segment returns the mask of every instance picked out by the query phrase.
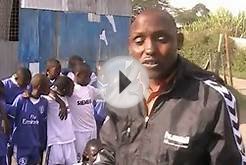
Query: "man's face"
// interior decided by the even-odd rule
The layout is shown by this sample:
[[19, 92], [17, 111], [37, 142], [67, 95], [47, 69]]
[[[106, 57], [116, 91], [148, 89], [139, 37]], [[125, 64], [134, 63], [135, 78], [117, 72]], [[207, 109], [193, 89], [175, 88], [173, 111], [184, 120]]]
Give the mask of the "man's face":
[[149, 12], [143, 13], [136, 17], [136, 20], [132, 24], [130, 29], [129, 42], [129, 51], [132, 56], [137, 59], [140, 63], [144, 65], [147, 70], [149, 74], [150, 79], [159, 79], [166, 78], [170, 72], [176, 61], [177, 57], [176, 50], [177, 52], [177, 35], [176, 28], [175, 24], [171, 21], [169, 17], [165, 16], [166, 15], [161, 16], [159, 12], [150, 11]]

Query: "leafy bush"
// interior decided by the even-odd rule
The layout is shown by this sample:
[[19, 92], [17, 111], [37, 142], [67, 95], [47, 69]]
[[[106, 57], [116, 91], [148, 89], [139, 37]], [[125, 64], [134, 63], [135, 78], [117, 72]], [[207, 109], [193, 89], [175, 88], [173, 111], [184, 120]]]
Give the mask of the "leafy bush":
[[[202, 17], [196, 21], [190, 24], [183, 27], [183, 32], [185, 37], [184, 42], [184, 46], [182, 50], [181, 49], [181, 54], [197, 64], [203, 67], [206, 63], [210, 55], [211, 55], [214, 63], [215, 57], [218, 53], [217, 50], [219, 39], [219, 35], [227, 33], [228, 36], [239, 37], [246, 37], [246, 13], [244, 12], [238, 14], [238, 16], [234, 16], [228, 11], [224, 9], [220, 9], [215, 13], [213, 13], [205, 17]], [[232, 55], [233, 71], [237, 73], [246, 73], [246, 55], [246, 50], [240, 50], [230, 49], [233, 50], [229, 53]], [[224, 50], [223, 46], [221, 50]]]

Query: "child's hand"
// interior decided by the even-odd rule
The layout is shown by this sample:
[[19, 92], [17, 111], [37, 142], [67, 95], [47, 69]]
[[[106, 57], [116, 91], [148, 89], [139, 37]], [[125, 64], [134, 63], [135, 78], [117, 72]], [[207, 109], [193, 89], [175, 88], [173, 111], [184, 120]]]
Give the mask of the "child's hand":
[[66, 106], [64, 102], [63, 103], [59, 103], [60, 105], [60, 109], [59, 116], [61, 120], [66, 120], [67, 119], [68, 111]]
[[67, 107], [64, 101], [57, 95], [55, 91], [51, 90], [50, 93], [51, 96], [54, 97], [55, 101], [59, 104], [59, 110], [60, 108], [59, 116], [61, 120], [65, 120], [67, 119], [68, 111]]

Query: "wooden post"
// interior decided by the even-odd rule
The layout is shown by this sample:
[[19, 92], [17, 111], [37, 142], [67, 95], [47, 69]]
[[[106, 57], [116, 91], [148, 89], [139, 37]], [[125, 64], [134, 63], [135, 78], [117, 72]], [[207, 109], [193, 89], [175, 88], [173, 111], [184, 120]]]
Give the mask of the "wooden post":
[[228, 83], [226, 75], [226, 57], [224, 53], [222, 53], [221, 56], [222, 69], [223, 75], [223, 79], [226, 84]]
[[221, 55], [221, 49], [223, 38], [223, 34], [220, 34], [219, 38], [218, 49], [217, 48], [218, 54], [216, 55], [215, 68], [215, 72], [218, 76], [219, 74], [219, 70], [221, 62], [220, 63]]
[[213, 71], [213, 67], [212, 56], [213, 55], [209, 54], [210, 66], [210, 71]]
[[232, 73], [231, 64], [231, 58], [229, 52], [229, 47], [228, 36], [229, 35], [225, 34], [225, 48], [227, 60], [227, 65], [229, 80], [230, 84], [228, 85], [231, 85], [233, 87]]

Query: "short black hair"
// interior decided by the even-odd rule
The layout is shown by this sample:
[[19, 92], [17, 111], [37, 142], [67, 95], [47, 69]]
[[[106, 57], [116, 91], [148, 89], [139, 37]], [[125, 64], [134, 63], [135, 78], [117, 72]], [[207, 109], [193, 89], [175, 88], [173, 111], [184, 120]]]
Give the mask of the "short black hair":
[[61, 65], [60, 61], [55, 58], [51, 58], [47, 60], [46, 65], [46, 69], [48, 69], [55, 66], [61, 67]]
[[70, 86], [74, 84], [74, 83], [69, 77], [65, 76], [59, 76], [55, 81], [52, 87], [50, 88], [59, 94], [60, 93], [67, 93], [67, 90], [68, 92]]
[[68, 68], [72, 69], [73, 68], [75, 67], [77, 61], [78, 62], [82, 64], [85, 63], [84, 59], [80, 56], [76, 55], [74, 55], [70, 57], [68, 63]]
[[28, 82], [30, 82], [32, 78], [32, 76], [31, 72], [28, 68], [24, 67], [18, 67], [17, 70], [17, 72], [20, 72], [21, 76], [22, 74], [26, 82], [30, 81]]
[[147, 8], [140, 8], [134, 12], [134, 13], [131, 18], [131, 24], [134, 22], [137, 16], [145, 12], [151, 11], [160, 12], [162, 16], [165, 15], [170, 21], [174, 26], [175, 24], [175, 28], [177, 26], [176, 23], [175, 18], [165, 9], [161, 9], [154, 7], [149, 7]]

